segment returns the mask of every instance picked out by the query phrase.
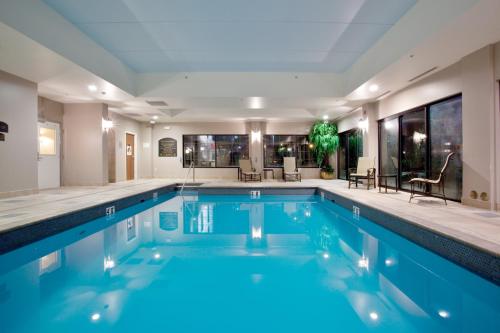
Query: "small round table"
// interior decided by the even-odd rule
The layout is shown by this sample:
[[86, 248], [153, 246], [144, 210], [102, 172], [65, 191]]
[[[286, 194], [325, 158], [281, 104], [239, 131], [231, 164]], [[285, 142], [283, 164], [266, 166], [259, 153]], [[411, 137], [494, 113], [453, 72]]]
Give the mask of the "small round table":
[[395, 180], [396, 185], [395, 187], [396, 193], [398, 190], [398, 178], [397, 174], [390, 174], [380, 175], [380, 174], [377, 176], [378, 178], [379, 192], [381, 192], [381, 189], [383, 185], [385, 189], [385, 193], [387, 193], [387, 187], [388, 189], [387, 180], [389, 178], [394, 178]]
[[274, 173], [274, 169], [272, 168], [263, 168], [262, 170], [266, 179], [267, 179], [267, 172], [272, 172], [272, 179], [274, 179], [275, 178]]

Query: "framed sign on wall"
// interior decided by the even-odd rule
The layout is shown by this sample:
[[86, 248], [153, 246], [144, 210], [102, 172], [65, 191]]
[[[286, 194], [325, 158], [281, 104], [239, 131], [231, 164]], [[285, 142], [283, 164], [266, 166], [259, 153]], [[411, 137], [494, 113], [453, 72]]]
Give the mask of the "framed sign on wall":
[[163, 138], [159, 140], [159, 144], [158, 153], [159, 157], [177, 157], [177, 140], [172, 138]]

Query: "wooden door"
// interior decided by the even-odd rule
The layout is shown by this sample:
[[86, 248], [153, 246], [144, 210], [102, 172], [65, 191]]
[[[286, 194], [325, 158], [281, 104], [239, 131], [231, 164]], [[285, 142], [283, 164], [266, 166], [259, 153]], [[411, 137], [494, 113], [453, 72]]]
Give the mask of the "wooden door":
[[135, 158], [135, 147], [134, 140], [135, 136], [132, 134], [126, 133], [126, 170], [127, 180], [132, 180], [136, 177], [134, 177], [135, 171], [134, 172]]

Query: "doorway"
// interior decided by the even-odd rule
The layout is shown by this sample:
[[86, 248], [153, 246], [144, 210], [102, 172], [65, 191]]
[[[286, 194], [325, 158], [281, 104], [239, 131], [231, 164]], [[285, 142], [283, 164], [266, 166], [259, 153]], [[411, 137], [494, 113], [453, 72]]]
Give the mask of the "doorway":
[[126, 179], [129, 180], [134, 180], [135, 178], [135, 135], [131, 133], [126, 133], [126, 146], [125, 144], [126, 150]]
[[60, 126], [58, 123], [44, 122], [38, 122], [38, 188], [41, 189], [56, 188], [60, 187], [60, 143], [61, 139], [60, 132]]
[[358, 158], [363, 156], [363, 132], [359, 129], [354, 129], [339, 134], [338, 168], [339, 174], [339, 179], [347, 180], [349, 175], [349, 169], [357, 167]]

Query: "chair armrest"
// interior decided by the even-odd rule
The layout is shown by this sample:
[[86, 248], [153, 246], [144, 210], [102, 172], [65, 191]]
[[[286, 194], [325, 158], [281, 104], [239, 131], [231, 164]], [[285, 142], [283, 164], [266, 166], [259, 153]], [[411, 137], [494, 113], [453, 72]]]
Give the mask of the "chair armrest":
[[354, 174], [357, 170], [357, 168], [349, 168], [348, 171], [350, 173], [354, 172]]

